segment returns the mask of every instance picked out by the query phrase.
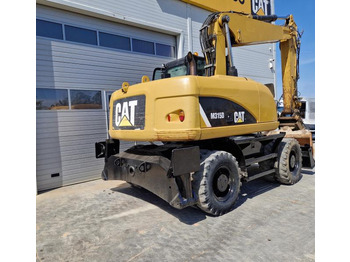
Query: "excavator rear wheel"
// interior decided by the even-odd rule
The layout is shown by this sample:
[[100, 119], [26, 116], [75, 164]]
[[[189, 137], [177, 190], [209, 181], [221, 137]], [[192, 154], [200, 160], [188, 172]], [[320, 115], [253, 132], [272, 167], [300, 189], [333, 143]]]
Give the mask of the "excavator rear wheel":
[[302, 163], [302, 155], [300, 146], [297, 140], [293, 138], [284, 138], [281, 143], [279, 147], [278, 158], [278, 164], [275, 177], [280, 183], [290, 185], [297, 183], [302, 177], [301, 173]]
[[203, 150], [201, 153], [201, 169], [193, 175], [193, 184], [194, 190], [198, 196], [199, 200], [197, 206], [205, 212], [217, 216], [222, 215], [233, 209], [234, 205], [238, 198], [241, 184], [240, 169], [236, 160], [231, 153], [223, 151], [215, 151]]

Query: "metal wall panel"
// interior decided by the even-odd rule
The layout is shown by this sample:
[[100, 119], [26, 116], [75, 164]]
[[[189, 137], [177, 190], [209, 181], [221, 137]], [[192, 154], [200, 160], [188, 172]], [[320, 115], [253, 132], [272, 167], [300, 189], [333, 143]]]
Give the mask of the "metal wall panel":
[[120, 0], [116, 1], [112, 0], [96, 0], [92, 1], [88, 0], [70, 0], [69, 2], [64, 0], [51, 0], [43, 1], [37, 0], [37, 3], [43, 3], [47, 5], [60, 5], [68, 8], [75, 9], [85, 10], [98, 15], [103, 15], [122, 20], [121, 22], [130, 20], [130, 19], [141, 25], [147, 25], [154, 28], [153, 32], [162, 29], [174, 29], [177, 31], [186, 31], [186, 4], [177, 0], [149, 0], [145, 1], [135, 0]]
[[[238, 75], [249, 78], [264, 84], [275, 83], [275, 78], [274, 80], [275, 72], [275, 68], [270, 68], [269, 63], [270, 63], [270, 59], [274, 60], [273, 48], [273, 44], [262, 44], [264, 45], [249, 46], [241, 47], [237, 47], [233, 48], [234, 63], [238, 70]], [[273, 65], [276, 64], [272, 60]]]
[[[37, 177], [38, 191], [70, 184], [78, 181], [74, 174], [72, 175], [76, 170], [84, 167], [84, 171], [80, 176], [80, 181], [98, 178], [103, 166], [103, 161], [94, 157], [94, 142], [106, 139], [107, 134], [105, 124], [105, 113], [103, 110], [92, 112], [89, 110], [73, 110], [71, 111], [57, 111], [53, 112], [41, 111], [37, 111], [37, 149], [36, 153], [37, 165]], [[59, 173], [59, 177], [50, 177], [55, 173]]]
[[[110, 0], [105, 1], [101, 0], [96, 0], [92, 1], [86, 0], [73, 0], [68, 3], [73, 8], [86, 10], [107, 16], [134, 21], [141, 24], [146, 24], [154, 28], [172, 28], [183, 32], [183, 43], [184, 55], [189, 51], [197, 52], [201, 55], [201, 48], [199, 42], [199, 31], [203, 22], [210, 12], [201, 8], [187, 4], [178, 0], [150, 0], [146, 1], [130, 0], [120, 0], [116, 1]], [[240, 76], [248, 77], [263, 83], [272, 83], [276, 84], [275, 75], [275, 68], [270, 69], [269, 64], [270, 60], [275, 58], [274, 44], [266, 44], [248, 47], [234, 48], [235, 64], [238, 70]], [[54, 3], [68, 6], [67, 1], [61, 0], [49, 1], [45, 3]], [[274, 1], [272, 1], [272, 13], [274, 13]], [[178, 43], [178, 49], [181, 48], [181, 43]], [[272, 65], [275, 66], [274, 60]]]

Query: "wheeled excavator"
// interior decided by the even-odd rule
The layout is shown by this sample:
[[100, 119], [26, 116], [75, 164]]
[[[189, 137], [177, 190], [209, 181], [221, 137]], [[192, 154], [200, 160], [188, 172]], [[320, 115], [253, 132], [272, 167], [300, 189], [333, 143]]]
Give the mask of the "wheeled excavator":
[[[200, 30], [200, 41], [204, 57], [189, 52], [186, 56], [155, 69], [152, 81], [144, 76], [141, 83], [133, 85], [124, 82], [121, 88], [113, 93], [110, 100], [109, 140], [96, 143], [96, 157], [105, 157], [105, 165], [101, 175], [103, 180], [121, 180], [147, 189], [166, 201], [172, 206], [179, 209], [189, 206], [195, 206], [212, 215], [222, 215], [232, 210], [239, 196], [241, 184], [263, 177], [269, 180], [291, 185], [301, 180], [301, 169], [303, 165], [313, 167], [314, 165], [311, 133], [305, 130], [299, 113], [300, 103], [297, 89], [300, 36], [292, 15], [282, 18], [273, 15], [261, 16], [228, 11], [229, 12], [215, 12], [208, 16]], [[232, 47], [280, 42], [283, 85], [284, 109], [278, 119], [274, 97], [267, 86], [245, 77], [240, 77], [234, 64]], [[136, 145], [120, 153], [120, 140], [149, 142]], [[271, 22], [277, 19], [284, 19], [284, 25], [277, 25]], [[260, 171], [251, 173], [251, 166], [258, 166]]]

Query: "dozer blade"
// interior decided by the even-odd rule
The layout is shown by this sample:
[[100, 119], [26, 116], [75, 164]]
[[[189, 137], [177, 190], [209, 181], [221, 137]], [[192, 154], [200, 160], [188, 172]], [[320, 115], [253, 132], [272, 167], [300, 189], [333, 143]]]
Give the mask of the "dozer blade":
[[293, 130], [301, 130], [305, 129], [305, 128], [300, 117], [298, 116], [282, 116], [284, 117], [279, 117], [278, 120], [280, 123], [279, 127], [283, 129], [283, 128], [288, 127], [289, 127]]

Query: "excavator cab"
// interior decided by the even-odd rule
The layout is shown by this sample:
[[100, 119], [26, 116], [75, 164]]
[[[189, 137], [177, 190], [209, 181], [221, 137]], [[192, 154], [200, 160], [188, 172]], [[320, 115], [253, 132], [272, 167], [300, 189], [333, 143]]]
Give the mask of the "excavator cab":
[[180, 76], [190, 75], [205, 76], [205, 58], [189, 52], [185, 57], [175, 60], [163, 65], [163, 67], [154, 69], [152, 80], [156, 80], [166, 78], [170, 78]]

